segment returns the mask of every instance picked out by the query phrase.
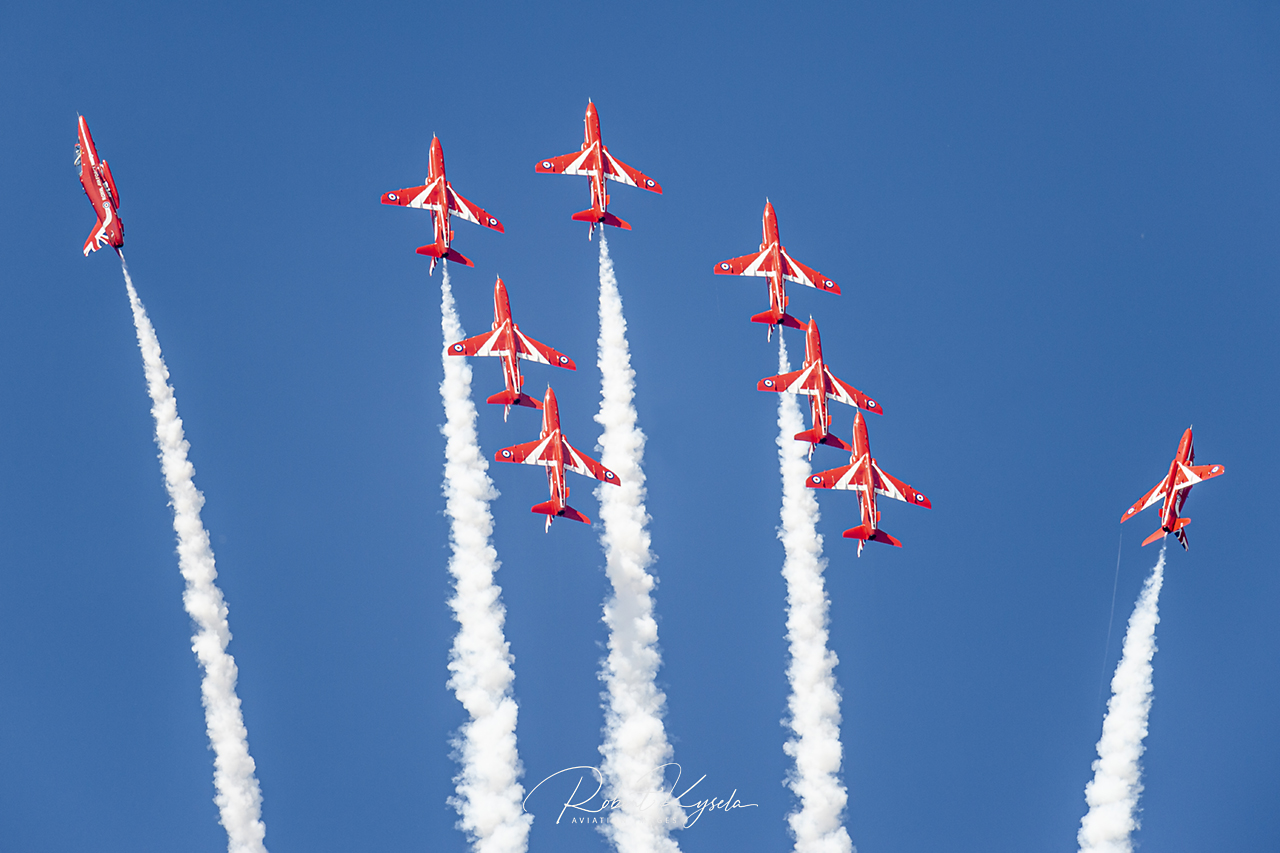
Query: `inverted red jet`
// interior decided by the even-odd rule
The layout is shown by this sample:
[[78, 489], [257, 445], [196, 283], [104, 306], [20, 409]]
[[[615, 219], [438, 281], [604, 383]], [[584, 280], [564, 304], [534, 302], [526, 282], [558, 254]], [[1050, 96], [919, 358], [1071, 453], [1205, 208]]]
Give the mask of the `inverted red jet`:
[[860, 493], [860, 526], [843, 531], [844, 538], [858, 539], [858, 557], [866, 543], [873, 540], [902, 548], [902, 543], [886, 532], [878, 528], [880, 513], [876, 503], [876, 494], [931, 509], [931, 502], [924, 494], [883, 471], [874, 458], [870, 457], [866, 425], [859, 411], [855, 418], [852, 437], [853, 445], [849, 465], [813, 474], [806, 484], [811, 488], [854, 490]]
[[766, 201], [763, 217], [763, 239], [758, 253], [725, 260], [716, 265], [714, 273], [725, 275], [761, 276], [769, 278], [770, 310], [752, 316], [752, 322], [769, 324], [769, 340], [774, 327], [779, 324], [798, 329], [804, 329], [805, 325], [785, 312], [789, 302], [783, 282], [788, 280], [826, 292], [840, 294], [841, 290], [835, 282], [813, 269], [795, 261], [781, 244], [775, 212], [770, 202]]
[[497, 461], [546, 466], [551, 499], [531, 507], [532, 512], [547, 515], [545, 530], [549, 530], [554, 517], [563, 517], [590, 524], [590, 519], [567, 504], [569, 489], [565, 479], [566, 470], [597, 479], [604, 483], [619, 484], [617, 476], [598, 462], [572, 447], [561, 433], [557, 402], [553, 390], [548, 386], [543, 403], [543, 423], [540, 439], [500, 450], [494, 455]]
[[850, 446], [829, 432], [831, 417], [827, 403], [828, 398], [875, 413], [882, 413], [880, 405], [857, 389], [834, 376], [823, 360], [820, 337], [816, 322], [811, 318], [807, 327], [805, 361], [801, 370], [766, 378], [759, 381], [757, 390], [795, 393], [811, 396], [812, 429], [795, 434], [795, 439], [810, 442], [810, 457], [816, 444], [824, 444], [846, 450], [853, 450]]
[[1172, 532], [1184, 549], [1189, 549], [1185, 529], [1192, 519], [1178, 517], [1193, 486], [1198, 483], [1225, 473], [1225, 467], [1220, 465], [1209, 465], [1195, 466], [1192, 429], [1188, 428], [1183, 435], [1166, 477], [1123, 514], [1121, 523], [1162, 500], [1161, 527], [1142, 542], [1143, 547]]
[[535, 168], [536, 172], [553, 174], [586, 175], [590, 178], [591, 208], [571, 215], [573, 220], [589, 222], [589, 240], [597, 224], [605, 224], [631, 231], [631, 225], [607, 211], [610, 196], [606, 191], [606, 179], [641, 188], [661, 194], [663, 189], [656, 181], [614, 157], [602, 142], [598, 114], [593, 103], [589, 101], [585, 117], [584, 143], [579, 151], [540, 161]]
[[542, 403], [521, 392], [524, 379], [521, 373], [518, 360], [524, 359], [576, 370], [576, 365], [571, 359], [556, 350], [525, 335], [512, 320], [508, 294], [500, 276], [496, 282], [494, 292], [494, 319], [491, 332], [475, 336], [449, 345], [447, 351], [450, 356], [496, 356], [502, 359], [506, 390], [489, 397], [487, 403], [504, 405], [504, 422], [513, 404], [541, 410]]
[[426, 185], [396, 190], [382, 194], [381, 203], [429, 210], [433, 212], [434, 243], [420, 247], [415, 251], [432, 259], [429, 273], [434, 271], [437, 260], [446, 259], [474, 268], [472, 261], [450, 247], [454, 236], [450, 220], [452, 215], [503, 233], [505, 228], [497, 219], [478, 206], [459, 195], [446, 178], [442, 146], [434, 134], [431, 144], [427, 180]]
[[123, 245], [123, 225], [118, 213], [120, 204], [118, 191], [107, 162], [100, 159], [84, 117], [80, 116], [78, 122], [78, 138], [75, 163], [80, 168], [80, 181], [95, 210], [98, 220], [96, 225], [83, 247], [85, 257], [104, 246], [112, 246], [118, 253]]

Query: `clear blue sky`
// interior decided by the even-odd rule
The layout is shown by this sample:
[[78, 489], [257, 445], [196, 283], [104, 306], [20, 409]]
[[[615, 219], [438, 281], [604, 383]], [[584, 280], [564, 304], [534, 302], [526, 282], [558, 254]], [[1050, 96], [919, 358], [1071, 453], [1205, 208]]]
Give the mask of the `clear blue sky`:
[[[272, 853], [457, 850], [448, 741], [463, 713], [444, 685], [451, 636], [442, 495], [438, 285], [412, 248], [430, 239], [427, 214], [379, 206], [379, 193], [422, 180], [431, 133], [440, 135], [454, 186], [507, 224], [505, 236], [459, 222], [456, 246], [478, 266], [454, 272], [463, 322], [471, 334], [488, 327], [493, 276], [502, 274], [523, 328], [578, 361], [576, 375], [530, 366], [529, 388], [555, 383], [567, 436], [586, 451], [594, 445], [596, 248], [568, 215], [588, 205], [586, 180], [534, 175], [536, 159], [575, 149], [588, 96], [599, 105], [606, 145], [665, 186], [663, 197], [615, 186], [611, 208], [636, 228], [609, 234], [630, 328], [649, 478], [669, 732], [686, 773], [760, 808], [707, 817], [678, 838], [685, 851], [786, 850], [784, 626], [774, 397], [754, 390], [777, 356], [749, 316], [768, 307], [764, 281], [713, 277], [714, 262], [755, 249], [766, 195], [792, 254], [842, 283], [843, 297], [793, 290], [793, 314], [818, 318], [829, 365], [887, 409], [868, 424], [880, 464], [933, 498], [933, 511], [886, 505], [882, 524], [907, 547], [855, 549], [838, 534], [857, 520], [853, 495], [821, 494], [850, 803], [847, 824], [860, 853], [1072, 851], [1102, 716], [1101, 688], [1154, 549], [1136, 546], [1158, 523], [1153, 513], [1124, 526], [1114, 632], [1105, 645], [1122, 511], [1159, 479], [1187, 425], [1194, 423], [1200, 460], [1229, 468], [1189, 500], [1191, 553], [1172, 552], [1161, 608], [1140, 840], [1153, 851], [1273, 851], [1280, 845], [1279, 588], [1273, 545], [1277, 451], [1280, 11], [1266, 4], [1099, 2], [1080, 4], [599, 5], [351, 4], [33, 4], [8, 10], [0, 41], [0, 186], [5, 254], [0, 343], [0, 848], [27, 851], [223, 850], [188, 626], [136, 343], [116, 259], [79, 254], [94, 219], [72, 169], [76, 112], [84, 112], [121, 188], [128, 258], [172, 372], [231, 614], [242, 696]], [[527, 785], [563, 767], [597, 762], [603, 564], [595, 531], [564, 521], [546, 535], [528, 506], [546, 497], [536, 471], [495, 469], [497, 531]], [[604, 850], [593, 829], [555, 824], [551, 804], [535, 809], [532, 852]], [[485, 451], [535, 437], [537, 414], [487, 407], [479, 430]], [[502, 387], [497, 362], [476, 364], [478, 396]], [[595, 516], [588, 480], [574, 480], [574, 505]], [[815, 462], [835, 467], [846, 455], [820, 447]], [[835, 429], [846, 439], [854, 413], [839, 409]]]

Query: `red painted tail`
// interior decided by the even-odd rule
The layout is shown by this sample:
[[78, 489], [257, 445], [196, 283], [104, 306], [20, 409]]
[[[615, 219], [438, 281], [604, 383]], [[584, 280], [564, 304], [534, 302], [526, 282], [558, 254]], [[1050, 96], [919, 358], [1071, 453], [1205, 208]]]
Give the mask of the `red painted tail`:
[[630, 224], [610, 213], [593, 207], [573, 214], [570, 219], [591, 223], [601, 223], [627, 230], [632, 230]]
[[852, 447], [834, 435], [829, 433], [825, 436], [821, 436], [818, 430], [816, 428], [798, 433], [793, 437], [797, 440], [817, 444], [822, 444], [838, 448], [852, 453]]
[[418, 248], [415, 253], [437, 259], [446, 259], [470, 267], [474, 267], [474, 263], [460, 253], [451, 248], [445, 249], [440, 244], [429, 244]]
[[868, 541], [874, 541], [895, 546], [896, 547], [902, 547], [902, 543], [882, 529], [872, 531], [868, 525], [864, 524], [860, 526], [843, 531], [843, 537]]
[[591, 520], [581, 513], [571, 507], [567, 506], [558, 511], [554, 501], [548, 501], [531, 507], [532, 512], [549, 516], [554, 516], [566, 518], [588, 524], [591, 524]]
[[523, 393], [516, 393], [509, 390], [505, 390], [487, 398], [487, 403], [505, 405], [516, 405], [528, 407], [541, 410], [543, 404], [539, 401]]
[[788, 327], [802, 330], [807, 329], [807, 325], [799, 321], [795, 318], [785, 312], [779, 315], [771, 311], [766, 311], [752, 316], [751, 321], [753, 322], [774, 325], [782, 325]]

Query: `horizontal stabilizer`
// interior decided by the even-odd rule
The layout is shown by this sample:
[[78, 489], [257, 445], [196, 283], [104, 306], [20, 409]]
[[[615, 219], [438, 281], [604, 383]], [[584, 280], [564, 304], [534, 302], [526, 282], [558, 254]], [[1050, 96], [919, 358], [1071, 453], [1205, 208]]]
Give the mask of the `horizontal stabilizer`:
[[566, 506], [558, 510], [554, 501], [547, 501], [531, 507], [532, 512], [545, 515], [562, 517], [588, 524], [591, 524], [591, 520], [587, 517], [572, 507]]
[[844, 531], [843, 537], [868, 541], [874, 541], [902, 548], [902, 543], [882, 529], [871, 530], [867, 524]]
[[599, 220], [604, 224], [619, 228], [625, 230], [632, 230], [631, 225], [625, 221], [606, 211]]
[[852, 447], [834, 435], [829, 433], [824, 436], [815, 428], [798, 433], [794, 436], [795, 440], [804, 441], [815, 444], [822, 444], [835, 447], [852, 453]]
[[807, 329], [806, 325], [790, 315], [785, 313], [776, 316], [772, 311], [766, 311], [752, 316], [751, 321], [753, 322], [774, 325], [782, 325], [788, 327], [802, 330]]
[[444, 249], [438, 244], [430, 244], [417, 248], [415, 253], [437, 259], [445, 259], [470, 267], [474, 267], [474, 263], [463, 255], [452, 248]]
[[1145, 546], [1164, 537], [1168, 533], [1161, 527], [1156, 531], [1145, 539], [1141, 544]]
[[526, 394], [513, 392], [508, 389], [488, 397], [486, 403], [505, 405], [514, 405], [523, 406], [535, 409], [542, 409], [542, 403]]
[[603, 217], [603, 212], [595, 208], [589, 209], [572, 214], [571, 219], [576, 221], [580, 221], [594, 223], [602, 221]]

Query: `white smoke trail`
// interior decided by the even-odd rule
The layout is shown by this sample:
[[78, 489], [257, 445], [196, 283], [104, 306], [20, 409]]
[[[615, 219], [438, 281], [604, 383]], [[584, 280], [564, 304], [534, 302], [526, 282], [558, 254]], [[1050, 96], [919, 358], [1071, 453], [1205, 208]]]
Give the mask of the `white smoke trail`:
[[604, 428], [599, 442], [602, 463], [618, 475], [620, 486], [602, 484], [596, 489], [603, 526], [601, 537], [612, 594], [604, 606], [604, 620], [609, 629], [608, 654], [601, 677], [605, 683], [607, 699], [602, 768], [608, 795], [621, 800], [621, 807], [611, 810], [605, 831], [620, 853], [676, 853], [678, 847], [668, 831], [685, 826], [685, 814], [669, 791], [664, 791], [662, 768], [673, 756], [663, 725], [666, 698], [654, 681], [661, 662], [651, 594], [656, 582], [646, 569], [652, 562], [642, 465], [645, 437], [636, 424], [634, 380], [621, 301], [604, 233], [600, 236], [599, 277], [600, 283], [598, 361], [602, 376], [602, 401], [595, 419]]
[[[811, 472], [806, 443], [792, 437], [806, 428], [796, 394], [780, 394], [777, 437], [782, 485], [781, 525], [777, 534], [784, 544], [785, 557], [782, 571], [787, 587], [788, 616], [786, 621], [790, 658], [787, 675], [791, 688], [786, 722], [793, 734], [783, 748], [795, 760], [795, 768], [788, 776], [787, 785], [799, 799], [799, 809], [787, 815], [797, 853], [851, 853], [852, 841], [841, 821], [848, 795], [839, 775], [842, 760], [840, 699], [834, 672], [839, 659], [827, 646], [828, 600], [825, 592], [823, 573], [827, 561], [822, 557], [823, 538], [815, 531], [820, 511], [814, 494], [805, 484]], [[780, 333], [779, 373], [790, 371], [785, 341]]]
[[174, 513], [174, 527], [178, 540], [179, 568], [186, 582], [183, 598], [186, 611], [199, 627], [191, 643], [203, 671], [202, 696], [208, 737], [215, 756], [215, 801], [228, 836], [229, 853], [264, 853], [265, 826], [261, 819], [261, 794], [247, 740], [239, 699], [236, 693], [237, 668], [233, 657], [225, 651], [231, 639], [227, 605], [215, 581], [217, 573], [209, 538], [199, 515], [205, 499], [194, 483], [194, 469], [187, 457], [188, 447], [156, 333], [136, 292], [122, 254], [122, 265], [156, 425], [155, 441], [159, 449], [163, 475]]
[[[453, 744], [462, 767], [454, 780], [457, 794], [449, 800], [461, 817], [457, 826], [466, 832], [476, 853], [524, 853], [533, 816], [523, 812], [522, 766], [517, 751], [516, 728], [518, 709], [512, 693], [514, 659], [504, 635], [505, 609], [493, 577], [500, 564], [491, 541], [493, 519], [488, 504], [499, 495], [487, 473], [488, 461], [480, 452], [476, 429], [477, 412], [471, 397], [472, 369], [464, 358], [450, 357], [442, 347], [443, 379], [440, 389], [447, 420], [441, 430], [446, 437], [444, 486], [452, 552], [449, 566], [456, 592], [449, 602], [459, 626], [450, 655], [448, 685], [471, 717], [461, 728]], [[441, 277], [443, 346], [465, 337], [454, 303], [446, 260]]]
[[1162, 586], [1166, 547], [1162, 545], [1158, 561], [1145, 582], [1128, 624], [1122, 655], [1112, 681], [1112, 693], [1104, 720], [1102, 734], [1097, 746], [1098, 759], [1091, 764], [1096, 776], [1086, 785], [1085, 793], [1089, 811], [1082, 819], [1078, 839], [1080, 853], [1128, 853], [1132, 850], [1131, 833], [1141, 826], [1136, 811], [1142, 789], [1140, 759], [1145, 747], [1143, 742], [1148, 732], [1148, 716], [1152, 701], [1152, 660], [1156, 651], [1155, 632], [1159, 620], [1158, 597]]

